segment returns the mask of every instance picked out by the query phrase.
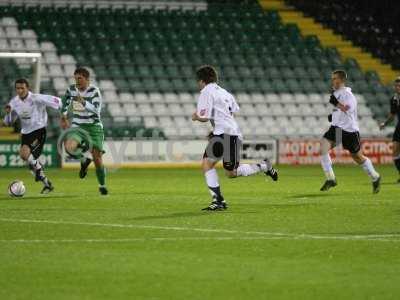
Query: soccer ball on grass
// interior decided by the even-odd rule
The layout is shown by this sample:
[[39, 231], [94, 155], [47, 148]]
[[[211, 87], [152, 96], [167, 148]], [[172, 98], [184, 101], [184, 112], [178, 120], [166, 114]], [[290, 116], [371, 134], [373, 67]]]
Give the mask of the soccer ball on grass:
[[23, 182], [19, 180], [14, 180], [8, 187], [8, 192], [11, 197], [22, 197], [25, 193], [26, 189]]

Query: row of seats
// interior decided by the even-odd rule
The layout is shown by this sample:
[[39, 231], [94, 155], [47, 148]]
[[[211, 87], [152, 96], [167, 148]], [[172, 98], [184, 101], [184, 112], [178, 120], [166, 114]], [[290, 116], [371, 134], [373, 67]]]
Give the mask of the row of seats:
[[[318, 69], [312, 68], [305, 70], [298, 68], [294, 70], [273, 68], [265, 71], [260, 68], [244, 68], [231, 69], [227, 66], [221, 73], [221, 81], [230, 89], [236, 92], [244, 91], [253, 92], [283, 92], [287, 91], [295, 93], [313, 90], [320, 92], [326, 91], [328, 85], [330, 73], [327, 72], [323, 77], [318, 71]], [[124, 67], [123, 71], [127, 72], [132, 75], [132, 79], [128, 80], [123, 75], [128, 76], [126, 72], [117, 77], [112, 77], [115, 83], [121, 92], [129, 91], [136, 92], [144, 91], [150, 92], [158, 89], [163, 92], [174, 91], [181, 92], [187, 90], [196, 91], [197, 87], [194, 77], [195, 69], [191, 68], [186, 69], [173, 67], [167, 68], [159, 67], [150, 75], [160, 75], [160, 78], [149, 76], [149, 68], [138, 67], [137, 69]], [[54, 64], [43, 67], [43, 74], [56, 78], [55, 81], [56, 90], [66, 89], [69, 84], [76, 66], [75, 64], [61, 65]], [[362, 80], [354, 81], [350, 81], [350, 85], [358, 92], [366, 93], [370, 92], [377, 93], [386, 91], [374, 77], [369, 81]], [[98, 79], [105, 78], [106, 73], [96, 72]], [[310, 79], [305, 79], [301, 75], [307, 72], [314, 78]], [[284, 76], [286, 80], [281, 79], [274, 76]], [[242, 78], [247, 78], [246, 82], [242, 84]], [[102, 89], [109, 90], [107, 86], [101, 86]], [[113, 76], [112, 71], [108, 76]], [[182, 74], [187, 76], [177, 76]], [[114, 72], [118, 72], [117, 68]]]
[[[223, 68], [219, 68], [219, 76], [224, 79], [245, 78], [260, 80], [289, 79], [306, 80], [319, 80], [330, 81], [331, 69], [324, 72], [315, 67], [305, 68], [297, 67], [293, 68], [285, 67], [281, 68], [273, 67], [267, 68], [259, 67], [235, 67], [227, 66]], [[142, 79], [178, 79], [193, 78], [197, 68], [189, 66], [178, 66], [174, 65], [168, 66], [158, 65], [160, 66], [138, 65], [123, 65], [125, 66], [101, 67], [96, 67], [96, 78], [102, 78], [111, 77], [114, 79], [123, 79], [125, 80], [133, 78]], [[43, 66], [43, 72], [52, 75], [52, 77], [62, 77], [71, 76], [76, 64], [50, 64]], [[365, 82], [363, 74], [359, 70], [355, 69], [353, 73], [352, 69], [349, 74], [353, 81], [361, 81]], [[374, 77], [365, 81], [369, 83], [376, 83], [377, 81]]]
[[[76, 6], [63, 5], [43, 6], [34, 4], [35, 0], [29, 0], [33, 5], [0, 5], [0, 13], [6, 16], [12, 14], [38, 14], [43, 13], [50, 19], [68, 22], [69, 18], [62, 18], [67, 14], [73, 14], [74, 16], [80, 16], [85, 15], [87, 19], [94, 18], [100, 19], [117, 15], [123, 17], [150, 18], [167, 17], [171, 20], [185, 16], [189, 16], [201, 15], [205, 17], [211, 17], [215, 19], [220, 18], [245, 18], [253, 20], [258, 19], [267, 19], [271, 22], [279, 23], [279, 14], [275, 11], [265, 11], [261, 10], [259, 5], [238, 5], [231, 0], [229, 2], [234, 5], [209, 5], [207, 10], [185, 9], [174, 10], [164, 9], [157, 9], [150, 7], [145, 9], [127, 6], [123, 6], [118, 8], [102, 7], [89, 7], [85, 8], [84, 4]], [[250, 0], [255, 4], [256, 0]], [[78, 17], [73, 17], [72, 19], [78, 19]], [[195, 0], [198, 3], [202, 1]], [[47, 0], [39, 0], [42, 2]], [[167, 3], [172, 1], [164, 1]], [[82, 1], [87, 3], [87, 0]], [[121, 0], [118, 3], [122, 4]]]
[[[330, 80], [332, 69], [323, 69], [315, 67], [285, 67], [249, 66], [240, 66], [236, 67], [225, 63], [224, 67], [217, 68], [220, 77], [225, 79], [242, 78], [247, 78], [263, 80], [284, 79], [325, 80]], [[126, 64], [122, 66], [96, 67], [96, 74], [98, 78], [103, 78], [108, 75], [115, 79], [128, 79], [133, 78], [146, 79], [151, 78], [155, 79], [170, 78], [188, 78], [193, 77], [197, 68], [192, 66], [184, 65], [143, 65]], [[378, 82], [376, 75], [366, 79], [365, 75], [358, 69], [349, 69], [348, 75], [351, 81], [362, 81], [370, 83], [374, 83]], [[70, 72], [70, 64], [62, 68], [57, 65], [50, 65], [47, 71], [55, 76], [62, 77]]]
[[[313, 115], [318, 116], [323, 115], [327, 115], [332, 108], [327, 104], [311, 104], [307, 103], [303, 104], [281, 104], [277, 103], [273, 104], [262, 103], [254, 104], [247, 103], [241, 105], [241, 113], [247, 116], [253, 116], [266, 115], [271, 116], [290, 115]], [[170, 104], [156, 103], [158, 104], [142, 103], [137, 105], [133, 103], [129, 103], [122, 105], [117, 103], [113, 104], [108, 104], [107, 107], [112, 116], [125, 116], [136, 115], [145, 116], [152, 115], [156, 116], [161, 115], [191, 115], [196, 109], [196, 103], [176, 104]], [[358, 109], [358, 114], [366, 116], [371, 115], [370, 110], [363, 104], [359, 104]]]
[[[239, 93], [241, 92], [254, 93], [262, 92], [267, 93], [306, 93], [311, 91], [323, 93], [329, 90], [329, 81], [302, 79], [304, 80], [290, 79], [259, 79], [247, 78], [243, 78], [221, 79], [221, 84], [232, 92]], [[188, 79], [175, 78], [165, 79], [167, 78], [155, 79], [131, 79], [127, 80], [123, 79], [117, 79], [113, 81], [120, 92], [151, 92], [155, 90], [166, 93], [170, 92], [174, 92], [178, 93], [187, 91], [194, 92], [199, 89], [193, 77]], [[364, 81], [358, 81], [351, 84], [355, 91], [363, 93], [375, 93], [385, 92], [389, 89], [378, 83], [369, 84]]]
[[[197, 103], [199, 93], [181, 93], [177, 94], [173, 93], [159, 93], [155, 92], [149, 93], [136, 93], [132, 94], [128, 93], [123, 93], [117, 94], [115, 90], [111, 91], [108, 90], [103, 93], [105, 103], [116, 103], [127, 104], [131, 103], [135, 104], [146, 103], [150, 103], [154, 104], [161, 103], [179, 103], [183, 104], [190, 103]], [[294, 94], [288, 93], [282, 93], [278, 94], [270, 93], [266, 94], [258, 93], [239, 93], [234, 95], [238, 102], [242, 104], [248, 103], [259, 104], [288, 104], [292, 103], [303, 104], [324, 104], [328, 103], [329, 95], [328, 93], [324, 94], [312, 93], [304, 94], [298, 93]], [[355, 94], [357, 98], [358, 103], [365, 103], [365, 99], [363, 95], [359, 94]], [[99, 86], [100, 88], [105, 90], [104, 86], [110, 82], [100, 81]], [[386, 103], [389, 98], [384, 94], [379, 95], [385, 99], [382, 103]], [[367, 94], [368, 97], [375, 97], [371, 94]]]
[[[101, 1], [97, 0], [2, 0], [1, 5], [14, 5], [23, 8], [26, 6], [41, 8], [51, 8], [58, 11], [68, 8], [69, 9], [77, 9], [94, 10], [101, 9], [99, 10], [109, 9], [113, 10], [115, 9], [119, 10], [124, 9], [139, 9], [146, 10], [150, 9], [173, 10], [206, 10], [208, 5], [207, 2], [214, 2], [214, 0], [203, 1], [201, 0], [172, 0], [164, 1], [160, 0], [154, 1], [150, 0], [120, 0], [116, 1], [110, 0]], [[218, 0], [217, 3], [226, 3], [230, 4], [235, 3], [240, 3], [242, 0], [232, 0], [228, 1], [224, 0]]]
[[108, 139], [130, 139], [128, 140], [135, 139], [156, 139], [158, 140], [166, 138], [164, 132], [157, 128], [153, 128], [142, 126], [135, 126], [124, 124], [112, 124], [115, 126], [105, 126], [105, 137]]
[[[282, 116], [273, 118], [269, 117], [258, 118], [254, 117], [247, 118], [241, 117], [236, 118], [242, 132], [246, 138], [265, 136], [269, 137], [286, 135], [287, 136], [320, 136], [329, 127], [329, 123], [326, 118], [312, 117], [291, 117]], [[192, 136], [203, 137], [209, 133], [210, 127], [203, 124], [193, 123], [189, 117], [158, 117], [150, 116], [144, 118], [145, 126], [161, 126], [168, 137], [176, 137]], [[363, 132], [368, 132], [369, 135], [379, 135], [380, 133], [377, 123], [370, 118], [361, 118], [359, 122]]]

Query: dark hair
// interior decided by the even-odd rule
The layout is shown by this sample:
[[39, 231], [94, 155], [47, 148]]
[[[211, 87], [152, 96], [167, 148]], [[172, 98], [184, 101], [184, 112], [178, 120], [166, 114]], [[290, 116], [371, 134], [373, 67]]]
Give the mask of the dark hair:
[[81, 75], [87, 79], [90, 77], [90, 73], [87, 68], [81, 67], [79, 67], [75, 69], [74, 74], [75, 75], [79, 74], [80, 75]]
[[336, 70], [332, 72], [332, 74], [336, 74], [338, 75], [340, 79], [345, 80], [343, 81], [347, 80], [347, 73], [343, 70]]
[[16, 84], [25, 84], [28, 89], [29, 87], [29, 83], [27, 79], [23, 78], [18, 78], [20, 79], [15, 80], [14, 86], [16, 89]]
[[218, 81], [218, 76], [216, 71], [215, 68], [209, 65], [205, 65], [200, 67], [199, 67], [196, 72], [196, 76], [198, 81], [202, 80], [203, 81], [207, 84]]
[[400, 77], [397, 77], [394, 82], [395, 83], [400, 83]]

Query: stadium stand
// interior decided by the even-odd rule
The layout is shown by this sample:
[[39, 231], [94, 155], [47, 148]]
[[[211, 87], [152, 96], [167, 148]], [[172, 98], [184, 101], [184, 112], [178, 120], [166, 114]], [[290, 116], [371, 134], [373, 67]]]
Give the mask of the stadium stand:
[[289, 0], [288, 2], [325, 25], [331, 28], [336, 32], [341, 34], [348, 39], [367, 50], [387, 63], [391, 64], [395, 68], [400, 69], [400, 26], [398, 20], [400, 13], [400, 7], [393, 5], [393, 1], [388, 0], [372, 1], [358, 1], [344, 0], [339, 3], [324, 0], [320, 1], [294, 0]]
[[[333, 1], [296, 1], [288, 0], [286, 2], [301, 10], [307, 16], [311, 16], [325, 27], [330, 28], [335, 32], [341, 35], [344, 39], [342, 43], [346, 43], [346, 39], [358, 46], [369, 55], [371, 54], [379, 60], [392, 66], [392, 68], [399, 68], [399, 47], [400, 41], [398, 38], [399, 26], [397, 23], [397, 17], [399, 12], [399, 8], [393, 7], [392, 2], [388, 0], [363, 2], [347, 1], [348, 0], [337, 2]], [[357, 86], [362, 92], [375, 118], [383, 119], [387, 113], [387, 104], [392, 92], [391, 84], [399, 72], [388, 69], [385, 65], [378, 66], [375, 62], [374, 67], [380, 74], [383, 80], [389, 83], [386, 88], [379, 83], [379, 75], [374, 72], [367, 72], [367, 84], [360, 82], [361, 86]], [[354, 57], [360, 56], [359, 60], [364, 64], [364, 68], [371, 68], [374, 60], [370, 58], [364, 53], [356, 53], [358, 49], [353, 49], [345, 45], [342, 52], [352, 52]], [[368, 91], [368, 85], [373, 88]]]
[[203, 64], [212, 64], [218, 67], [222, 86], [235, 93], [242, 110], [237, 117], [246, 138], [319, 136], [328, 123], [326, 117], [331, 107], [327, 104], [330, 73], [333, 69], [346, 68], [359, 101], [359, 114], [362, 130], [371, 135], [380, 135], [375, 118], [385, 113], [382, 104], [388, 101], [389, 88], [381, 84], [375, 72], [363, 73], [354, 59], [342, 59], [335, 48], [323, 48], [316, 36], [302, 36], [296, 24], [284, 24], [275, 10], [264, 11], [256, 1], [224, 1], [203, 1], [139, 1], [123, 2], [101, 1], [101, 5], [93, 1], [47, 1], [43, 2], [33, 1], [20, 1], [18, 5], [0, 2], [0, 39], [1, 51], [41, 51], [44, 56], [44, 74], [45, 90], [62, 94], [71, 80], [71, 74], [77, 65], [89, 66], [95, 75], [95, 79], [103, 93], [105, 104], [103, 115], [108, 137], [124, 137], [160, 135], [170, 139], [181, 139], [206, 136], [207, 128], [191, 122], [190, 117], [195, 108], [197, 88], [194, 76], [195, 68]]

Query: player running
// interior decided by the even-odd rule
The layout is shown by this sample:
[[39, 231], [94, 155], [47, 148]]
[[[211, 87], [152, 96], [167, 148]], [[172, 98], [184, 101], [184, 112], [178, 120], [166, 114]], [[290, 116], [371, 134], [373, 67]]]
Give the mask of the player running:
[[338, 185], [332, 167], [332, 162], [328, 151], [341, 143], [344, 149], [349, 151], [354, 161], [361, 166], [372, 180], [373, 193], [378, 193], [380, 189], [380, 175], [376, 172], [370, 159], [362, 154], [361, 148], [359, 130], [357, 118], [357, 101], [350, 88], [345, 86], [347, 75], [345, 71], [337, 70], [332, 73], [332, 85], [333, 91], [328, 102], [334, 106], [332, 114], [330, 117], [331, 125], [328, 131], [325, 133], [321, 142], [321, 164], [326, 176], [326, 180], [320, 191], [326, 191]]
[[[85, 68], [80, 67], [75, 70], [74, 75], [75, 83], [68, 88], [63, 99], [63, 103], [61, 111], [61, 126], [64, 130], [70, 127], [67, 115], [69, 107], [72, 105], [73, 116], [72, 123], [72, 129], [66, 136], [64, 144], [67, 153], [73, 157], [81, 158], [81, 166], [79, 176], [82, 179], [86, 177], [88, 168], [93, 159], [95, 165], [97, 180], [99, 184], [99, 191], [101, 195], [107, 195], [108, 191], [105, 184], [105, 169], [102, 161], [104, 136], [103, 126], [100, 117], [102, 98], [99, 88], [90, 83], [90, 72]], [[77, 151], [81, 154], [76, 155]]]
[[384, 129], [389, 123], [393, 121], [397, 114], [397, 119], [398, 123], [397, 124], [392, 138], [393, 144], [393, 150], [392, 154], [394, 163], [399, 173], [399, 178], [396, 182], [400, 183], [400, 76], [394, 81], [394, 87], [395, 93], [390, 100], [390, 112], [386, 120], [380, 124], [380, 130]]
[[53, 185], [44, 173], [44, 167], [38, 159], [42, 153], [43, 147], [46, 141], [46, 129], [48, 117], [46, 108], [50, 107], [58, 110], [61, 105], [61, 99], [57, 97], [53, 96], [33, 93], [29, 91], [29, 83], [26, 79], [22, 78], [16, 80], [14, 86], [17, 94], [6, 106], [6, 115], [3, 121], [6, 126], [12, 126], [19, 118], [21, 125], [21, 138], [20, 157], [25, 161], [35, 177], [35, 181], [41, 181], [43, 184], [42, 194], [46, 194], [50, 192], [54, 189]]
[[209, 137], [209, 141], [203, 156], [202, 167], [206, 182], [212, 197], [212, 201], [209, 206], [202, 210], [222, 210], [227, 208], [227, 204], [221, 192], [217, 172], [215, 168], [216, 163], [222, 159], [224, 168], [227, 176], [231, 178], [242, 176], [247, 176], [262, 172], [269, 176], [275, 181], [278, 179], [278, 174], [268, 159], [256, 164], [240, 164], [240, 153], [242, 142], [242, 136], [233, 114], [239, 111], [239, 107], [234, 98], [231, 94], [217, 84], [218, 78], [217, 73], [212, 66], [202, 66], [197, 70], [196, 74], [200, 92], [196, 112], [192, 114], [192, 120], [202, 122], [211, 122], [213, 130]]

